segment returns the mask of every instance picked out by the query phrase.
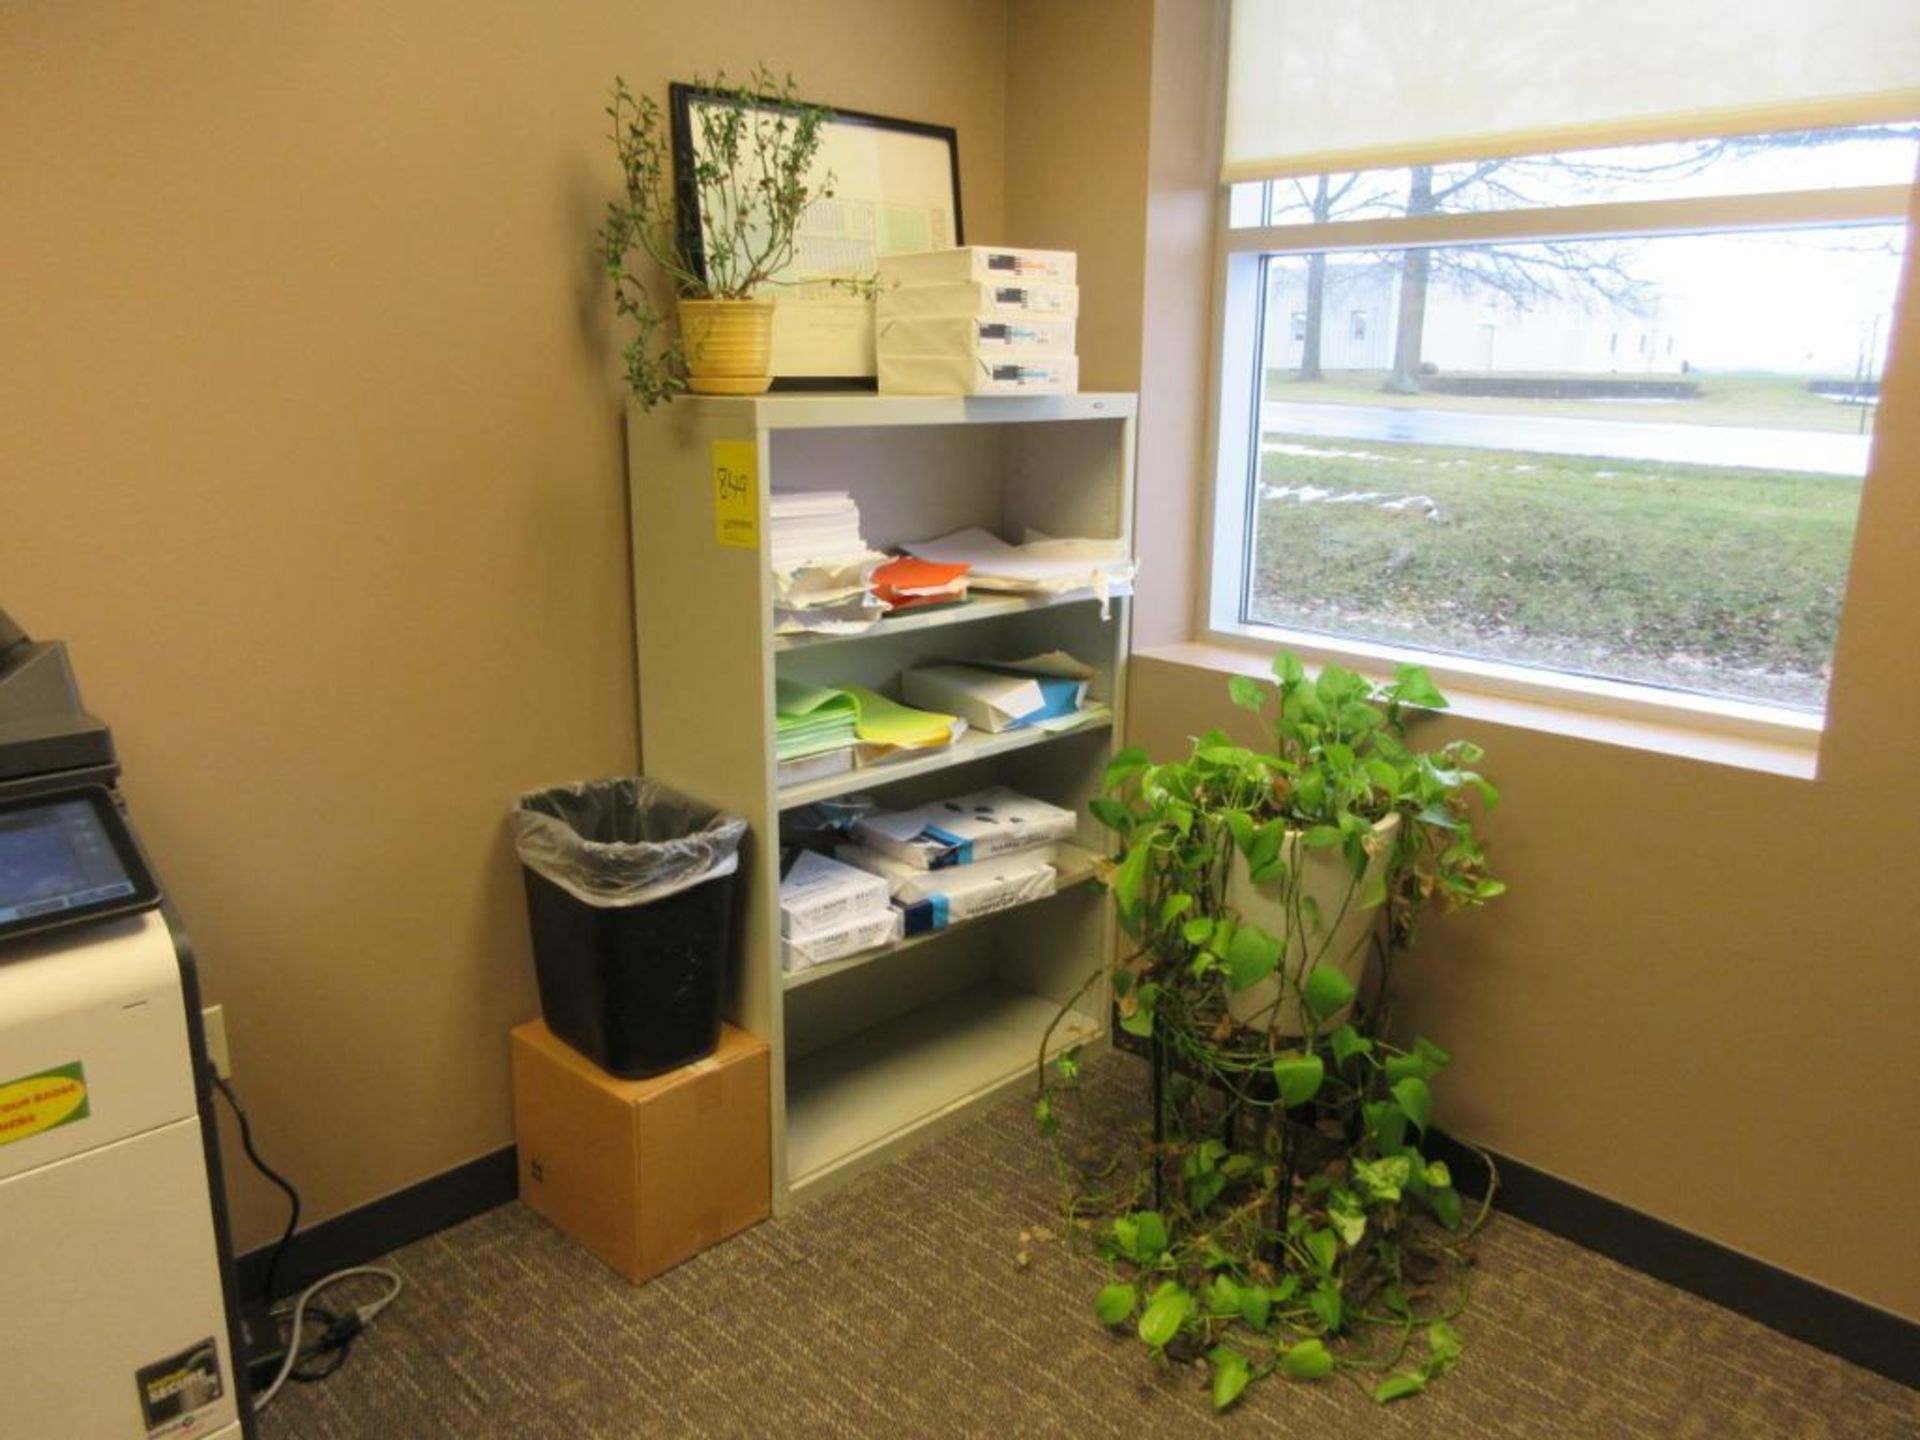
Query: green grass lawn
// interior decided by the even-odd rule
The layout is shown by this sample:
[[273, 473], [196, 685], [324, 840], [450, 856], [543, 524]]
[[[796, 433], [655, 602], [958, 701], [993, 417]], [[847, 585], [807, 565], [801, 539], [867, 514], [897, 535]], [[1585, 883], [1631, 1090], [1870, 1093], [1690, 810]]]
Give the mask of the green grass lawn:
[[[1860, 493], [1858, 480], [1815, 475], [1374, 442], [1285, 439], [1300, 452], [1262, 456], [1251, 614], [1271, 622], [1813, 708], [1823, 705]], [[1406, 496], [1432, 501], [1387, 511], [1381, 503]], [[1372, 493], [1376, 499], [1342, 503], [1331, 496]], [[1309, 487], [1329, 495], [1303, 500], [1296, 492]]]
[[1322, 382], [1299, 382], [1286, 370], [1270, 370], [1267, 377], [1266, 399], [1307, 403], [1374, 405], [1494, 413], [1801, 430], [1851, 434], [1861, 433], [1861, 410], [1819, 397], [1806, 388], [1806, 378], [1756, 373], [1704, 373], [1650, 378], [1694, 380], [1702, 388], [1698, 400], [1646, 403], [1594, 400], [1549, 400], [1433, 394], [1393, 395], [1380, 389], [1386, 372], [1330, 371]]

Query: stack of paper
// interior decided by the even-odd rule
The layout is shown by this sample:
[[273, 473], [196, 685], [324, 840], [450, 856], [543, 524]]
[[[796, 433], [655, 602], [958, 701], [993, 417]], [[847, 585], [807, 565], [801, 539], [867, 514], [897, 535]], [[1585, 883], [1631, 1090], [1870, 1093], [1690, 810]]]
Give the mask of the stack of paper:
[[870, 549], [861, 535], [858, 505], [847, 492], [775, 492], [769, 498], [771, 524], [769, 551], [773, 579], [776, 633], [806, 632], [857, 633], [872, 627], [886, 610], [871, 592], [871, 576], [886, 557]]
[[940, 563], [969, 565], [971, 585], [980, 589], [1065, 598], [1084, 593], [1100, 599], [1103, 619], [1109, 614], [1109, 597], [1128, 594], [1137, 568], [1122, 539], [1056, 539], [1029, 532], [1025, 545], [1013, 546], [983, 528], [971, 528], [903, 547], [912, 555]]
[[994, 858], [928, 872], [859, 844], [843, 844], [835, 851], [840, 859], [883, 880], [902, 913], [906, 935], [944, 927], [957, 921], [980, 917], [1056, 893], [1057, 880], [1056, 853], [1053, 845], [1039, 845]]
[[789, 784], [853, 768], [858, 712], [855, 700], [844, 691], [777, 677], [775, 707], [776, 755], [779, 783]]
[[889, 614], [964, 603], [967, 595], [969, 566], [962, 564], [941, 564], [909, 556], [898, 556], [873, 571], [872, 586], [875, 596], [890, 607]]
[[920, 871], [927, 871], [965, 864], [1072, 838], [1078, 825], [1072, 812], [1026, 796], [1005, 787], [992, 788], [908, 810], [870, 814], [854, 824], [854, 841]]
[[890, 887], [883, 878], [816, 852], [800, 850], [784, 860], [780, 888], [780, 900], [783, 968], [790, 971], [824, 963], [891, 943], [903, 934], [903, 912], [891, 904]]
[[1076, 260], [1072, 252], [974, 246], [881, 257], [877, 267], [876, 346], [878, 386], [882, 394], [985, 395], [1071, 393], [1077, 389], [1078, 369], [1075, 356]]
[[955, 715], [912, 708], [861, 686], [821, 687], [783, 676], [776, 678], [776, 782], [786, 786], [852, 769], [856, 763], [875, 764], [912, 752], [951, 745], [965, 733], [967, 722]]
[[1060, 651], [1022, 661], [1004, 662], [995, 661], [937, 665], [908, 670], [902, 678], [903, 695], [911, 704], [953, 711], [975, 728], [993, 733], [1065, 719], [1082, 710], [1095, 671]]

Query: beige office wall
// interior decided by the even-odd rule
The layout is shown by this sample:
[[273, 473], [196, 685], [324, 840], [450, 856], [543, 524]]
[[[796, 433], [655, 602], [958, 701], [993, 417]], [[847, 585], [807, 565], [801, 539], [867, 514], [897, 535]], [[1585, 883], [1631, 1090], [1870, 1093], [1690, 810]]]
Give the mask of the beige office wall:
[[[667, 81], [766, 58], [827, 103], [957, 125], [970, 234], [1000, 238], [1006, 7], [977, 0], [471, 3], [12, 3], [0, 8], [0, 599], [32, 633], [69, 640], [89, 704], [115, 727], [133, 811], [197, 944], [208, 998], [226, 1005], [237, 1077], [266, 1154], [300, 1183], [312, 1222], [510, 1142], [506, 1029], [536, 1011], [521, 902], [503, 817], [513, 794], [539, 784], [633, 769], [637, 745], [615, 335], [591, 234], [617, 178], [601, 110], [614, 72], [664, 101]], [[275, 1233], [282, 1205], [227, 1147], [243, 1249]]]
[[1212, 229], [1217, 193], [1221, 92], [1219, 60], [1227, 10], [1224, 0], [1015, 0], [1010, 10], [1006, 174], [1009, 241], [1078, 251], [1082, 293], [1078, 339], [1082, 388], [1138, 391], [1136, 543], [1141, 562], [1133, 640], [1137, 647], [1187, 638], [1199, 575], [1199, 498], [1190, 480], [1204, 451], [1211, 322]]
[[[1438, 921], [1406, 972], [1405, 1021], [1455, 1054], [1440, 1090], [1441, 1120], [1451, 1130], [1636, 1209], [1908, 1318], [1920, 1318], [1920, 1250], [1911, 1239], [1915, 1164], [1905, 1130], [1919, 1105], [1920, 943], [1916, 944], [1911, 860], [1920, 850], [1920, 771], [1912, 737], [1920, 686], [1920, 573], [1912, 558], [1920, 524], [1920, 317], [1910, 256], [1871, 476], [1866, 484], [1818, 780], [1793, 780], [1499, 725], [1434, 721], [1431, 740], [1466, 734], [1481, 744], [1504, 799], [1488, 826], [1495, 865], [1512, 892], [1483, 911]], [[1130, 692], [1131, 737], [1166, 758], [1206, 727], [1234, 724], [1221, 675], [1187, 665], [1136, 658]]]

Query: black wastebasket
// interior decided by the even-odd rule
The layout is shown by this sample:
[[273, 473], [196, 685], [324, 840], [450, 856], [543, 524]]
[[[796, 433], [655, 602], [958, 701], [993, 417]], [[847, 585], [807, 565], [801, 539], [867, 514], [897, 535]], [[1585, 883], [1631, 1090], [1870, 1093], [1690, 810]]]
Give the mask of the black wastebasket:
[[540, 1002], [549, 1029], [602, 1068], [625, 1079], [657, 1074], [711, 1054], [718, 1044], [723, 994], [732, 955], [734, 880], [745, 822], [642, 777], [589, 782], [524, 794], [513, 809], [516, 849], [523, 866]]

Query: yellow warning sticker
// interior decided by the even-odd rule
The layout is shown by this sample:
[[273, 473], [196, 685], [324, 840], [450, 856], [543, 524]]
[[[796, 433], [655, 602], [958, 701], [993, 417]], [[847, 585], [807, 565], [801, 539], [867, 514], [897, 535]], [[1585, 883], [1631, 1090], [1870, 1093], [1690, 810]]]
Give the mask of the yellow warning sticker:
[[720, 545], [748, 548], [757, 548], [759, 509], [756, 441], [712, 441], [711, 460], [716, 538]]
[[88, 1118], [90, 1112], [84, 1066], [76, 1061], [0, 1085], [0, 1147]]

